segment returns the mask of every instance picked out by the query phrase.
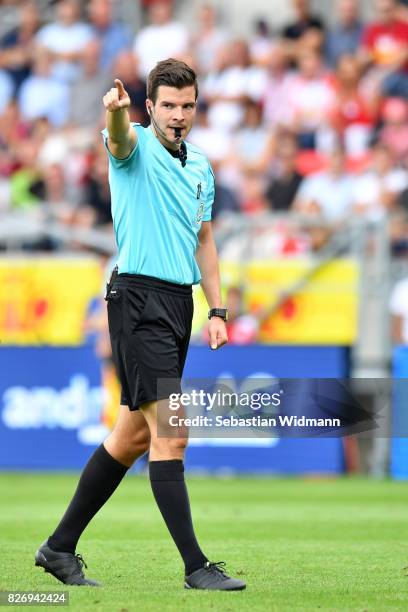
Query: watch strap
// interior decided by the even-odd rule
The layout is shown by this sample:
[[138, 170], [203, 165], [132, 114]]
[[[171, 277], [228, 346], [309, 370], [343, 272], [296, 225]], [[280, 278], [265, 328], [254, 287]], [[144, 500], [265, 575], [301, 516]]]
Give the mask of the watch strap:
[[211, 310], [210, 308], [208, 315], [208, 319], [210, 319], [213, 317], [219, 317], [226, 321], [228, 320], [228, 310], [225, 308], [212, 308]]

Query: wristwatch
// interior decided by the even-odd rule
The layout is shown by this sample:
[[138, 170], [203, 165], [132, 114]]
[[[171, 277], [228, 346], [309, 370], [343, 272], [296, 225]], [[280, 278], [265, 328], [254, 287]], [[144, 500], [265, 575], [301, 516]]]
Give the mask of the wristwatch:
[[222, 318], [225, 322], [228, 320], [228, 312], [227, 308], [212, 308], [211, 310], [210, 308], [208, 315], [208, 319], [210, 319], [213, 317], [218, 317]]

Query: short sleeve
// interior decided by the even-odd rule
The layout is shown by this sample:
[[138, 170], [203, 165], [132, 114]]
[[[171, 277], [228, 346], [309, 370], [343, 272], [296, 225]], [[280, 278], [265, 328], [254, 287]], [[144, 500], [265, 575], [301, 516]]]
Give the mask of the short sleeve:
[[[114, 168], [119, 169], [124, 168], [128, 168], [137, 157], [140, 147], [140, 138], [138, 133], [137, 141], [135, 146], [127, 157], [122, 159], [117, 158], [113, 155], [109, 149], [108, 144], [108, 132], [107, 127], [101, 131], [108, 156], [110, 163]], [[136, 132], [137, 133], [136, 124], [132, 124]]]
[[212, 213], [212, 208], [214, 200], [215, 192], [215, 179], [213, 171], [210, 164], [208, 164], [208, 173], [207, 184], [208, 184], [206, 201], [204, 210], [203, 221], [211, 221]]

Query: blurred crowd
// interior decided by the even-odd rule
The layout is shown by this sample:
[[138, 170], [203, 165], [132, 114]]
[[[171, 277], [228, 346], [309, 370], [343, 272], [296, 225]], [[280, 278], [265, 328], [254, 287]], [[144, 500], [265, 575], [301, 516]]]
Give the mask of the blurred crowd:
[[[336, 15], [312, 13], [308, 0], [292, 0], [292, 21], [279, 31], [274, 25], [273, 5], [265, 2], [264, 14], [254, 21], [248, 38], [238, 38], [229, 30], [227, 15], [218, 14], [211, 4], [202, 4], [189, 27], [176, 19], [172, 0], [142, 1], [144, 25], [136, 31], [117, 19], [111, 0], [61, 0], [49, 3], [3, 0], [0, 9], [16, 16], [0, 37], [0, 216], [13, 211], [24, 211], [27, 216], [45, 214], [66, 225], [111, 230], [107, 159], [100, 133], [105, 121], [102, 97], [117, 77], [123, 81], [132, 101], [131, 119], [148, 125], [145, 109], [145, 83], [148, 72], [160, 58], [177, 57], [194, 66], [199, 76], [199, 102], [196, 124], [188, 139], [206, 152], [215, 170], [217, 185], [213, 214], [216, 223], [225, 223], [231, 212], [246, 218], [272, 212], [286, 213], [293, 211], [310, 218], [321, 218], [331, 230], [306, 229], [286, 223], [286, 214], [274, 226], [262, 246], [264, 255], [305, 253], [323, 245], [333, 228], [355, 216], [376, 224], [390, 217], [393, 250], [404, 253], [408, 248], [408, 1], [373, 0], [371, 20], [363, 21], [358, 0], [338, 0], [328, 3]], [[29, 246], [33, 248], [58, 249], [58, 244], [48, 240]]]

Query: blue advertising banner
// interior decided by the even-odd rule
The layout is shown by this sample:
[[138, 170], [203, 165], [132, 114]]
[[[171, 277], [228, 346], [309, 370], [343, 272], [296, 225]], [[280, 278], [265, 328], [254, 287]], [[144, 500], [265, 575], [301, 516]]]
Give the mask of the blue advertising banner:
[[51, 348], [7, 347], [0, 349], [0, 469], [80, 469], [94, 448], [108, 432], [102, 421], [103, 399], [100, 362], [96, 359], [92, 345], [78, 348]]
[[[341, 473], [344, 469], [343, 450], [342, 440], [338, 438], [290, 439], [269, 438], [207, 439], [191, 438], [186, 456], [186, 467], [195, 471], [285, 474], [300, 474], [304, 473], [325, 474]], [[254, 345], [252, 346], [226, 346], [220, 351], [213, 352], [206, 346], [190, 346], [184, 375], [185, 379], [204, 378], [233, 379], [243, 385], [247, 378], [344, 378], [348, 376], [349, 353], [346, 347], [303, 347]]]
[[226, 373], [231, 373], [236, 379], [250, 376], [262, 378], [264, 373], [268, 376], [287, 378], [347, 378], [349, 371], [349, 351], [347, 347], [322, 346], [287, 346], [253, 345], [241, 346], [227, 345], [219, 351], [213, 351], [207, 346], [192, 345], [189, 350], [184, 373], [185, 378], [216, 377], [227, 377]]
[[[49, 470], [81, 469], [89, 456], [109, 431], [104, 418], [105, 392], [101, 382], [101, 366], [95, 355], [93, 345], [71, 348], [44, 347], [40, 348], [6, 347], [0, 349], [0, 469]], [[191, 470], [280, 473], [337, 473], [343, 470], [342, 439], [219, 439], [205, 440], [191, 438], [185, 466]], [[261, 345], [245, 347], [229, 346], [216, 353], [205, 346], [191, 346], [185, 370], [185, 378], [211, 377], [216, 378], [227, 377], [242, 380], [251, 377], [317, 377], [346, 378], [348, 366], [348, 352], [346, 348], [328, 347], [275, 347]], [[140, 461], [135, 467], [140, 470]]]
[[[392, 477], [396, 479], [408, 479], [408, 439], [396, 436], [391, 439], [391, 464], [390, 469]], [[395, 384], [393, 395], [393, 415], [392, 413], [393, 426], [401, 431], [405, 430], [408, 418], [407, 403], [408, 399], [404, 393], [405, 385], [401, 385]], [[394, 348], [393, 359], [393, 377], [396, 379], [408, 379], [408, 346], [399, 346]]]

